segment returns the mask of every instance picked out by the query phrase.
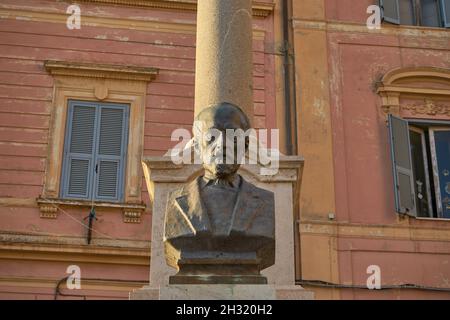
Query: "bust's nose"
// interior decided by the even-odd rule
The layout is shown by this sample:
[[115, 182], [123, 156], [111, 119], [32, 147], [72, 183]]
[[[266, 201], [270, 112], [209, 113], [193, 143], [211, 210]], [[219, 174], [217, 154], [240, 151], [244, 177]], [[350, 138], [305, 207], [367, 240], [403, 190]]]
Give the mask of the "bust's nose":
[[226, 141], [225, 136], [222, 132], [219, 137], [217, 137], [213, 143], [213, 152], [215, 156], [220, 155], [218, 154], [223, 154], [224, 147], [226, 146]]

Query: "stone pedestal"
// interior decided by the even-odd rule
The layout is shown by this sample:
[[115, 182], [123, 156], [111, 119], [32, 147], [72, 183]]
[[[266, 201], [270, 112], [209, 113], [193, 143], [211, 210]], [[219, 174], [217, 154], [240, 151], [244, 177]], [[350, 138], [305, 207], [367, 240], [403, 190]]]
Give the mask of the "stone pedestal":
[[146, 287], [133, 291], [130, 295], [130, 300], [311, 300], [315, 298], [313, 292], [305, 290], [299, 286], [285, 286], [263, 285], [170, 285], [158, 288], [152, 287]]
[[281, 156], [279, 162], [279, 169], [277, 174], [269, 176], [260, 175], [262, 165], [243, 165], [239, 172], [246, 180], [275, 194], [275, 233], [276, 249], [275, 264], [271, 267], [263, 270], [262, 274], [267, 277], [268, 285], [231, 284], [215, 285], [169, 285], [169, 276], [176, 274], [176, 270], [168, 266], [165, 259], [163, 242], [164, 218], [168, 194], [173, 190], [203, 174], [203, 168], [199, 165], [192, 165], [174, 164], [170, 157], [147, 157], [143, 159], [143, 165], [147, 186], [152, 203], [152, 230], [150, 280], [150, 285], [130, 293], [130, 299], [140, 300], [193, 299], [263, 300], [268, 299], [313, 299], [313, 293], [295, 285], [295, 265], [294, 228], [296, 213], [294, 206], [298, 202], [304, 158], [296, 156]]
[[[284, 286], [293, 286], [295, 282], [295, 253], [299, 251], [294, 248], [294, 227], [296, 216], [294, 206], [298, 202], [304, 158], [296, 156], [281, 156], [279, 162], [279, 170], [275, 175], [265, 176], [260, 174], [262, 166], [258, 165], [242, 165], [239, 172], [247, 181], [259, 187], [273, 192], [275, 196], [275, 241], [276, 245], [275, 264], [261, 272], [267, 278], [269, 285]], [[165, 211], [169, 192], [196, 178], [203, 173], [203, 168], [199, 165], [178, 165], [173, 163], [170, 157], [145, 157], [143, 161], [144, 173], [152, 204], [152, 233], [151, 250], [150, 281], [151, 287], [163, 287], [169, 284], [169, 277], [176, 274], [176, 270], [168, 266], [165, 258], [163, 240]]]

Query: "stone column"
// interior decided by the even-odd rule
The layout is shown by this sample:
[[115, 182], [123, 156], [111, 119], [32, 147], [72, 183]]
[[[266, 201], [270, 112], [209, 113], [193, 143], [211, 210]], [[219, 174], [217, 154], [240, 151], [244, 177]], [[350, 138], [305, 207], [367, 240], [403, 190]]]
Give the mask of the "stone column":
[[198, 0], [197, 20], [196, 68], [195, 91], [195, 115], [205, 108], [212, 104], [223, 102], [228, 102], [237, 105], [247, 114], [251, 122], [253, 117], [253, 99], [252, 78], [253, 74], [252, 49], [252, 0]]

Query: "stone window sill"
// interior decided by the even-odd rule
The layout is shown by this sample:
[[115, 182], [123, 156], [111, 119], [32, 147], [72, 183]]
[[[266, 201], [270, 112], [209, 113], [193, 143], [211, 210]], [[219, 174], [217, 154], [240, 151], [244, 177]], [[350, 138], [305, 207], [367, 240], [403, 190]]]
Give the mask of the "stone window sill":
[[[58, 210], [60, 206], [83, 207], [91, 207], [92, 203], [91, 201], [78, 200], [58, 199], [60, 198], [45, 199], [40, 197], [36, 199], [36, 200], [40, 210], [40, 217], [50, 219], [56, 219], [58, 214]], [[122, 209], [123, 217], [123, 221], [126, 223], [141, 223], [141, 216], [144, 211], [146, 207], [145, 204], [122, 203], [112, 202], [97, 202], [99, 201], [94, 202], [95, 208]]]
[[416, 220], [431, 221], [443, 221], [450, 222], [450, 219], [448, 218], [442, 218], [426, 217], [415, 217]]

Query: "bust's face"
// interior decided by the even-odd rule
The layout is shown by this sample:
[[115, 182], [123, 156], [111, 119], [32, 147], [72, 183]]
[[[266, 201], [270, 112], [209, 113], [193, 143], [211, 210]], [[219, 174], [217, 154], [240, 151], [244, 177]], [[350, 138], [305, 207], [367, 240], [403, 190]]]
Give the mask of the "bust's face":
[[248, 128], [248, 121], [240, 109], [228, 104], [221, 104], [221, 105], [209, 108], [201, 112], [196, 121], [197, 128], [193, 129], [197, 142], [206, 176], [211, 178], [226, 179], [235, 175], [240, 166], [240, 161], [244, 155], [247, 148], [247, 142], [243, 134]]

